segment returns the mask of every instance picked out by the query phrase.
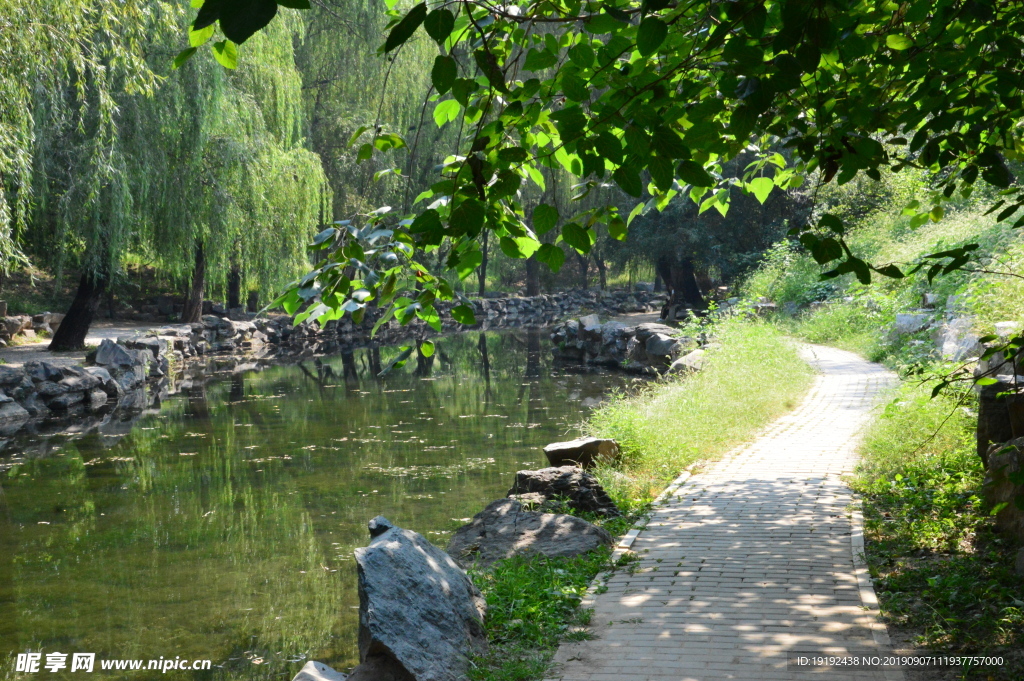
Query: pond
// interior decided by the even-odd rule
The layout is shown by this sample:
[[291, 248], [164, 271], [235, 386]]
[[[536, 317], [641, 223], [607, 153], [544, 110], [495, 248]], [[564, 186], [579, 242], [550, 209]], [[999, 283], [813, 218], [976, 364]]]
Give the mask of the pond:
[[[210, 659], [209, 672], [168, 672], [166, 678], [289, 679], [307, 659], [323, 660], [341, 670], [357, 663], [358, 602], [353, 550], [368, 543], [367, 520], [379, 513], [444, 547], [451, 533], [489, 502], [505, 495], [517, 469], [544, 467], [543, 445], [575, 434], [573, 427], [609, 392], [630, 380], [615, 373], [572, 373], [552, 365], [547, 331], [462, 334], [438, 339], [433, 357], [418, 356], [381, 379], [375, 375], [398, 349], [363, 349], [344, 355], [215, 380], [165, 401], [158, 412], [142, 416], [122, 439], [93, 435], [66, 442], [44, 457], [28, 458], [0, 475], [0, 678], [35, 678], [14, 673], [14, 654], [34, 651], [72, 653], [96, 653], [96, 671], [103, 659]], [[105, 671], [102, 678], [152, 678], [153, 672]], [[70, 673], [68, 669], [42, 673], [47, 678], [80, 678], [81, 672]]]

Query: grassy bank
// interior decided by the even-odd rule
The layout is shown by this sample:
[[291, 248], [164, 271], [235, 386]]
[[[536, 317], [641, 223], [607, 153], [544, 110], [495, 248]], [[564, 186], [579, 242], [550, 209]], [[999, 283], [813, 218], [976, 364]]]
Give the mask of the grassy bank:
[[[709, 352], [706, 367], [697, 374], [654, 383], [631, 395], [617, 395], [597, 410], [583, 427], [586, 432], [618, 439], [624, 454], [617, 466], [596, 471], [600, 480], [627, 516], [609, 521], [585, 516], [619, 537], [647, 512], [654, 497], [687, 466], [718, 456], [745, 440], [799, 402], [812, 380], [812, 370], [799, 356], [794, 345], [769, 325], [732, 320], [718, 324], [714, 331], [719, 347]], [[572, 559], [516, 558], [499, 562], [491, 569], [473, 575], [488, 601], [487, 629], [492, 651], [478, 663], [470, 677], [475, 681], [529, 681], [542, 679], [551, 657], [562, 640], [585, 640], [590, 613], [577, 607], [592, 580], [600, 572], [610, 568], [610, 548]]]
[[974, 444], [975, 417], [962, 403], [970, 396], [944, 395], [932, 400], [930, 386], [905, 383], [868, 432], [861, 447], [862, 463], [851, 485], [863, 496], [868, 558], [883, 614], [899, 643], [924, 647], [947, 654], [1004, 656], [1004, 666], [936, 671], [929, 678], [1024, 679], [1024, 604], [1020, 577], [1013, 574], [1013, 543], [995, 533], [989, 510], [978, 495], [985, 474]]
[[795, 346], [770, 325], [729, 319], [719, 324], [714, 332], [719, 346], [708, 353], [709, 361], [704, 370], [692, 376], [653, 385], [633, 395], [619, 396], [597, 409], [584, 427], [588, 434], [617, 439], [624, 455], [614, 470], [599, 471], [602, 482], [620, 504], [635, 505], [650, 502], [678, 473], [697, 462], [714, 458], [745, 441], [770, 422], [796, 405], [811, 384], [813, 371], [799, 356]]

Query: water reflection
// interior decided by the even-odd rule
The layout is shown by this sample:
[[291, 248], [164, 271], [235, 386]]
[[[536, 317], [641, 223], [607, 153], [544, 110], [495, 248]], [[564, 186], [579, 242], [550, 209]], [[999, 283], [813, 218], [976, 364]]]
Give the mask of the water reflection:
[[[544, 331], [466, 334], [438, 340], [433, 356], [414, 355], [406, 366], [379, 379], [380, 368], [399, 352], [394, 348], [366, 349], [207, 383], [197, 380], [118, 440], [98, 432], [33, 456], [0, 475], [0, 656], [32, 650], [97, 653], [97, 658], [209, 658], [217, 666], [201, 678], [283, 678], [309, 658], [324, 659], [341, 668], [356, 663], [357, 594], [351, 551], [367, 542], [365, 521], [379, 512], [443, 545], [451, 531], [491, 500], [505, 494], [515, 470], [542, 464], [541, 446], [564, 435], [584, 414], [583, 401], [591, 403], [626, 379], [614, 374], [566, 374], [552, 367]], [[14, 678], [9, 659], [0, 665], [0, 678]]]

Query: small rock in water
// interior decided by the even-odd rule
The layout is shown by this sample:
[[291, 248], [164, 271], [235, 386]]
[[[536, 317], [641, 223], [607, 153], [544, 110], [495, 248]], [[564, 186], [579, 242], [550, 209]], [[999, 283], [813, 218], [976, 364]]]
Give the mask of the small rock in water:
[[346, 681], [349, 677], [345, 673], [338, 672], [322, 662], [310, 661], [293, 677], [292, 681]]
[[378, 515], [370, 520], [368, 523], [369, 532], [371, 537], [374, 538], [393, 528], [393, 524], [382, 515]]

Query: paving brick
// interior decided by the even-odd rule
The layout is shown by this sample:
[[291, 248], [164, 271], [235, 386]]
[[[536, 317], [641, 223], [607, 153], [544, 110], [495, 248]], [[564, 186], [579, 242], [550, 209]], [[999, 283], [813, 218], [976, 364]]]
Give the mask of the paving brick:
[[[791, 681], [828, 676], [829, 681], [881, 681], [895, 678], [881, 669], [799, 669], [787, 665], [789, 654], [886, 654], [871, 630], [878, 626], [863, 606], [851, 546], [852, 526], [847, 510], [854, 498], [840, 478], [854, 469], [857, 438], [882, 392], [895, 378], [881, 367], [838, 349], [806, 346], [803, 350], [821, 372], [802, 405], [770, 426], [762, 435], [686, 481], [652, 516], [631, 547], [641, 558], [636, 575], [615, 574], [607, 581], [608, 591], [594, 596], [594, 639], [561, 646], [546, 681], [705, 681], [724, 679]], [[623, 623], [638, 616], [643, 621]]]

